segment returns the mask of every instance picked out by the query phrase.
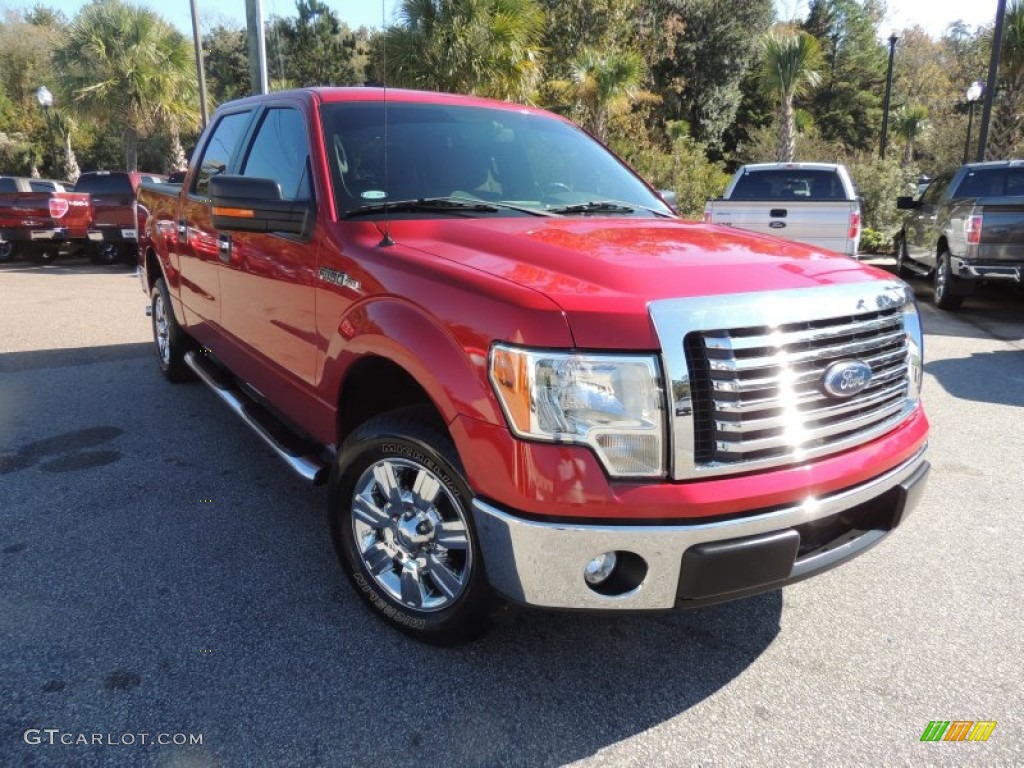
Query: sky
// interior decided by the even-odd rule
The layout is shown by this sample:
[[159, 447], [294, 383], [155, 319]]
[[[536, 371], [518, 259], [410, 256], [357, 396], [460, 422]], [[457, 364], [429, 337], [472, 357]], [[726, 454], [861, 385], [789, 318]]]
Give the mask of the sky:
[[[989, 23], [994, 19], [998, 0], [888, 0], [889, 13], [878, 32], [882, 39], [908, 26], [918, 24], [934, 37], [939, 37], [948, 24], [959, 19], [964, 21], [971, 27]], [[338, 14], [341, 20], [353, 28], [361, 26], [381, 26], [383, 17], [389, 21], [400, 0], [325, 0]], [[203, 28], [210, 29], [219, 22], [231, 26], [245, 26], [245, 0], [197, 0]], [[135, 0], [141, 4], [152, 8], [184, 32], [191, 34], [190, 0]], [[807, 0], [774, 0], [778, 17], [784, 19], [806, 16]], [[291, 16], [295, 13], [295, 0], [262, 0], [264, 18], [274, 15]], [[85, 0], [40, 0], [43, 4], [58, 8], [70, 18], [85, 4]], [[24, 9], [34, 5], [36, 0], [0, 0], [0, 10]]]

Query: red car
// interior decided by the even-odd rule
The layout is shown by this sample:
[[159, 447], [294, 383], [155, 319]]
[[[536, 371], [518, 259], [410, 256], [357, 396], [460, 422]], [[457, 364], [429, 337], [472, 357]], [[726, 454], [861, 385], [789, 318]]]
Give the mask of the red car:
[[74, 190], [90, 194], [92, 200], [93, 218], [88, 233], [90, 259], [95, 263], [111, 264], [120, 261], [134, 263], [137, 257], [136, 201], [138, 187], [142, 181], [158, 183], [164, 179], [162, 175], [136, 172], [97, 171], [80, 174]]
[[520, 105], [433, 93], [357, 88], [287, 91], [226, 103], [210, 123], [182, 185], [143, 186], [139, 200], [148, 212], [140, 245], [140, 278], [148, 297], [159, 368], [170, 381], [198, 376], [303, 478], [330, 483], [328, 523], [343, 569], [367, 605], [387, 623], [430, 643], [457, 643], [482, 632], [495, 598], [551, 608], [622, 611], [700, 606], [776, 589], [843, 563], [879, 542], [906, 519], [925, 485], [928, 423], [920, 403], [922, 332], [914, 298], [902, 280], [851, 259], [776, 238], [680, 220], [643, 180], [579, 128], [556, 115]]
[[84, 243], [92, 215], [89, 195], [66, 192], [64, 182], [16, 177], [0, 177], [0, 262], [10, 261], [20, 255], [39, 263], [54, 261], [62, 247], [75, 247]]

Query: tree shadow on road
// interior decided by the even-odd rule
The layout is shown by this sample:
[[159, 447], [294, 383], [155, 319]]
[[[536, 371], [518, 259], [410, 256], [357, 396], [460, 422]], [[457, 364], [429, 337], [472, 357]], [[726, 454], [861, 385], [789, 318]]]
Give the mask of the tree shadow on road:
[[941, 359], [926, 363], [925, 371], [933, 376], [948, 393], [959, 399], [1005, 405], [1024, 406], [1024, 350], [973, 353], [969, 358]]

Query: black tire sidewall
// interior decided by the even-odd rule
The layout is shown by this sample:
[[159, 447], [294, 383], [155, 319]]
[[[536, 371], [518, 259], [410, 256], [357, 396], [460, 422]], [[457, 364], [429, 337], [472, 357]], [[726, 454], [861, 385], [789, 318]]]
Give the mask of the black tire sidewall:
[[[158, 277], [151, 292], [151, 323], [153, 334], [154, 350], [161, 373], [169, 380], [173, 382], [181, 382], [190, 380], [192, 376], [191, 370], [184, 361], [184, 355], [189, 347], [189, 337], [180, 327], [177, 322], [170, 299], [169, 292], [163, 277]], [[168, 324], [169, 361], [165, 363], [157, 343], [156, 316], [156, 299], [159, 294]]]
[[13, 242], [5, 241], [0, 244], [0, 263], [7, 263], [13, 261], [17, 256], [17, 248]]
[[[361, 597], [378, 616], [396, 628], [421, 640], [440, 645], [451, 645], [471, 639], [486, 628], [485, 616], [491, 597], [472, 517], [472, 494], [457, 462], [444, 454], [454, 450], [445, 437], [440, 439], [435, 429], [410, 421], [403, 426], [397, 418], [389, 425], [386, 419], [373, 419], [361, 428], [345, 443], [332, 472], [329, 493], [328, 515], [331, 534], [343, 568]], [[356, 549], [351, 518], [352, 500], [357, 482], [367, 468], [379, 461], [387, 458], [403, 458], [421, 464], [435, 474], [459, 505], [466, 524], [472, 550], [472, 562], [469, 580], [462, 594], [449, 606], [439, 611], [427, 612], [414, 611], [395, 600], [381, 588], [366, 568]]]

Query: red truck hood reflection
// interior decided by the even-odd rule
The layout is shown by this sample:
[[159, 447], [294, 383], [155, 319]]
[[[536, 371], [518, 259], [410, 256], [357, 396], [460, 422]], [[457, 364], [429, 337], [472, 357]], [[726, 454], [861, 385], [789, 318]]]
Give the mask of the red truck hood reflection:
[[560, 219], [519, 218], [459, 220], [447, 219], [430, 221], [392, 221], [391, 230], [396, 242], [496, 275], [545, 294], [565, 311], [577, 345], [582, 348], [658, 348], [647, 310], [649, 300], [789, 289], [868, 280], [889, 275], [843, 256], [778, 239], [715, 226], [671, 220], [594, 218]]

